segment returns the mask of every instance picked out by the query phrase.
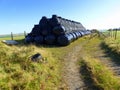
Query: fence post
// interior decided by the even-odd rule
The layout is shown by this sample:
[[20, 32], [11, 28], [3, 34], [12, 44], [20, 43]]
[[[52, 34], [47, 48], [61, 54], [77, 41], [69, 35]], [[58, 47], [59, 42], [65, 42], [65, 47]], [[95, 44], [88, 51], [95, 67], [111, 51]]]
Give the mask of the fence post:
[[112, 34], [112, 38], [114, 38], [114, 30], [113, 29], [111, 30]]
[[13, 40], [13, 33], [11, 31], [11, 40]]
[[24, 31], [24, 35], [26, 38], [26, 31]]
[[111, 28], [110, 33], [111, 39], [112, 37], [112, 30]]
[[111, 38], [111, 28], [109, 31], [109, 35]]
[[108, 34], [109, 38], [111, 34], [110, 31], [110, 29]]
[[117, 37], [117, 29], [115, 29], [115, 41]]

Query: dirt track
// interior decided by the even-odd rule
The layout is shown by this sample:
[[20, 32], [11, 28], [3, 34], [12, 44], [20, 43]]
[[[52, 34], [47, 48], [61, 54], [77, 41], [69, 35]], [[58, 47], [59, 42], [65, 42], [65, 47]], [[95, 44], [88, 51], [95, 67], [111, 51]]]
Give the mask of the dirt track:
[[85, 85], [81, 77], [80, 78], [81, 74], [79, 72], [79, 68], [80, 68], [78, 64], [77, 65], [78, 58], [79, 57], [77, 57], [81, 49], [81, 46], [77, 46], [73, 48], [74, 49], [70, 51], [72, 52], [68, 53], [68, 54], [65, 58], [65, 64], [64, 68], [65, 72], [64, 74], [64, 78], [67, 84], [69, 90], [82, 90], [85, 86]]
[[[65, 63], [63, 68], [64, 72], [64, 77], [63, 75], [64, 80], [67, 85], [67, 89], [70, 90], [95, 90], [87, 87], [91, 87], [92, 86], [87, 86], [87, 85], [82, 78], [83, 76], [80, 72], [80, 65], [78, 64], [78, 60], [80, 60], [80, 56], [81, 57], [85, 56], [82, 54], [84, 54], [83, 49], [84, 44], [85, 44], [89, 43], [86, 41], [82, 43], [81, 44], [74, 47], [66, 56], [64, 60], [64, 64]], [[103, 63], [108, 67], [114, 72], [115, 72], [115, 74], [120, 76], [120, 66], [115, 63], [113, 58], [112, 58], [108, 55], [104, 51], [100, 46], [100, 43], [96, 44], [98, 45], [92, 45], [93, 47], [97, 47], [96, 50], [97, 51], [90, 51], [92, 52], [91, 55], [92, 55]]]

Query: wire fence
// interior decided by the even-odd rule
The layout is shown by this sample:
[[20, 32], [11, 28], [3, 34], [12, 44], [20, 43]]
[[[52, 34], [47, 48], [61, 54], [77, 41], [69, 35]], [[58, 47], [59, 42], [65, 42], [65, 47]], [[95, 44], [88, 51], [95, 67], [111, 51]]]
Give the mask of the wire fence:
[[110, 37], [115, 39], [116, 41], [118, 33], [118, 29], [112, 29], [114, 30], [109, 30], [109, 35]]
[[120, 29], [110, 29], [104, 32], [102, 32], [106, 37], [110, 37], [116, 40], [116, 39], [120, 38], [119, 35], [120, 37]]
[[21, 39], [25, 38], [27, 34], [25, 30], [23, 33], [15, 34], [12, 32], [10, 34], [4, 35], [0, 35], [0, 40], [14, 40]]

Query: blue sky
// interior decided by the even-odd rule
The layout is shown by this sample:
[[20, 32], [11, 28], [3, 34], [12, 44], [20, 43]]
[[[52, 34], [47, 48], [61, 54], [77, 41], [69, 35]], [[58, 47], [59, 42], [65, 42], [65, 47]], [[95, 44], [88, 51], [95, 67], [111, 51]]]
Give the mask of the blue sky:
[[120, 26], [120, 0], [0, 0], [0, 34], [8, 34], [12, 32], [15, 33], [20, 33], [26, 31], [26, 32], [30, 32], [35, 24], [38, 24], [42, 16], [46, 16], [49, 18], [53, 15], [51, 14], [56, 14], [65, 18], [77, 21], [82, 23], [84, 27], [85, 27], [88, 29], [102, 29], [115, 28], [119, 28]]

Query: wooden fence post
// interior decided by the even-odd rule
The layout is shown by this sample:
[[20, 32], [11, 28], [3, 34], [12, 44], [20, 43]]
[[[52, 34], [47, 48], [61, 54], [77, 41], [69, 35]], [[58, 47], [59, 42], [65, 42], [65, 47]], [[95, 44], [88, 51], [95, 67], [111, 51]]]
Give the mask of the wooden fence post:
[[109, 30], [109, 34], [110, 38], [112, 34], [111, 31], [112, 30]]
[[110, 31], [110, 29], [108, 34], [109, 38], [111, 34]]
[[112, 34], [112, 29], [110, 30], [111, 34], [110, 37], [111, 35], [111, 39], [113, 35]]
[[111, 30], [112, 34], [112, 38], [114, 38], [114, 30]]
[[24, 31], [24, 35], [26, 38], [26, 31]]
[[13, 33], [11, 31], [11, 40], [13, 40]]
[[115, 41], [117, 37], [117, 29], [115, 29]]

